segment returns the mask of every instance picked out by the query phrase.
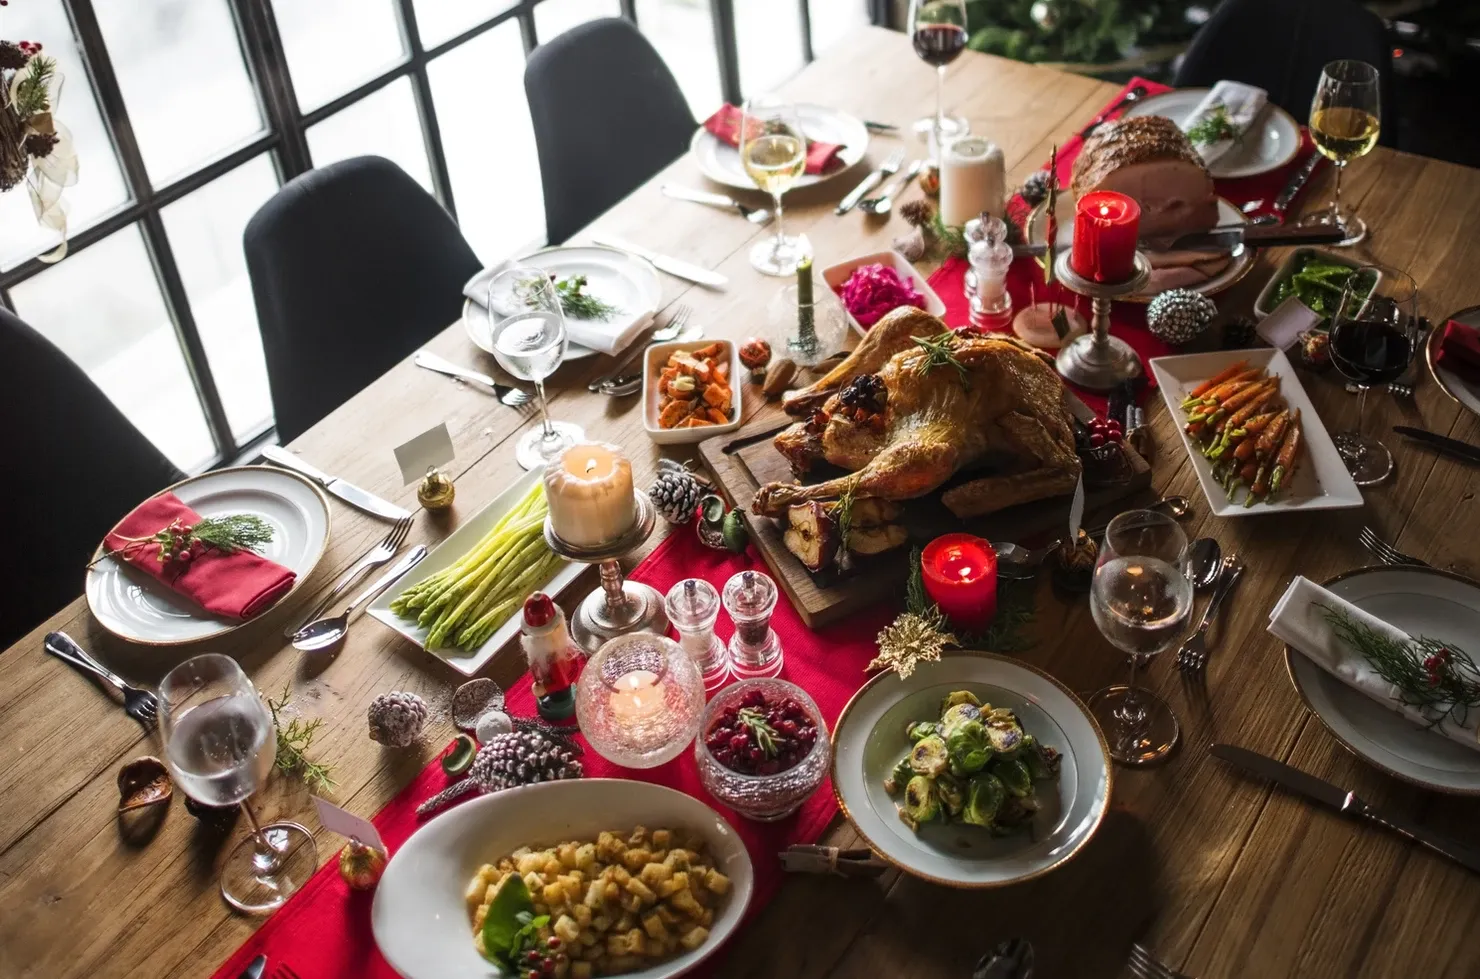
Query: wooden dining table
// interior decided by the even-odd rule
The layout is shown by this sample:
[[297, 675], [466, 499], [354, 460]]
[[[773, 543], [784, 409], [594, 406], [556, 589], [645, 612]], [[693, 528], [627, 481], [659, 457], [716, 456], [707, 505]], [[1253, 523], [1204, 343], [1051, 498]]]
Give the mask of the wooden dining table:
[[[1190, 977], [1480, 977], [1480, 878], [1387, 832], [1339, 816], [1231, 769], [1208, 754], [1209, 743], [1226, 740], [1284, 760], [1422, 824], [1480, 844], [1480, 800], [1432, 793], [1384, 773], [1351, 754], [1305, 707], [1286, 673], [1284, 647], [1265, 631], [1269, 609], [1295, 574], [1321, 579], [1374, 561], [1356, 542], [1363, 524], [1439, 568], [1477, 575], [1480, 472], [1385, 435], [1397, 461], [1395, 478], [1367, 490], [1362, 510], [1212, 518], [1171, 418], [1153, 397], [1154, 491], [1193, 499], [1188, 535], [1212, 535], [1249, 565], [1216, 626], [1205, 683], [1184, 683], [1169, 656], [1153, 663], [1144, 681], [1170, 703], [1182, 722], [1181, 747], [1164, 766], [1115, 770], [1112, 806], [1096, 836], [1073, 861], [1026, 884], [990, 891], [951, 890], [892, 869], [877, 878], [795, 875], [721, 952], [720, 977], [966, 977], [987, 947], [1014, 935], [1033, 941], [1039, 977], [1121, 976], [1133, 939]], [[41, 650], [46, 631], [63, 629], [128, 679], [151, 685], [185, 657], [207, 650], [235, 656], [265, 695], [288, 690], [299, 716], [325, 722], [311, 755], [334, 768], [333, 802], [371, 816], [442, 749], [454, 732], [444, 707], [462, 676], [374, 620], [356, 620], [341, 653], [321, 658], [297, 654], [281, 637], [285, 623], [317, 600], [388, 527], [333, 501], [330, 546], [293, 600], [221, 639], [181, 649], [132, 645], [105, 632], [79, 597], [0, 655], [0, 977], [207, 977], [260, 922], [232, 914], [216, 890], [222, 838], [203, 831], [177, 798], [152, 839], [132, 839], [115, 818], [120, 766], [163, 749], [107, 692]], [[518, 476], [511, 440], [536, 421], [477, 388], [415, 367], [408, 357], [289, 446], [316, 466], [415, 510], [415, 486], [402, 486], [391, 447], [444, 420], [455, 445], [456, 502], [449, 515], [418, 511], [410, 540], [433, 545]], [[1480, 223], [1480, 171], [1381, 148], [1350, 166], [1343, 194], [1373, 231], [1354, 254], [1410, 271], [1421, 290], [1421, 312], [1435, 320], [1480, 300], [1480, 269], [1472, 246]], [[769, 232], [734, 214], [661, 196], [663, 182], [705, 186], [695, 162], [684, 156], [597, 220], [592, 227], [724, 273], [729, 286], [710, 290], [664, 275], [664, 306], [690, 305], [706, 336], [736, 340], [765, 331], [768, 306], [783, 282], [750, 269], [749, 247]], [[970, 52], [948, 68], [946, 105], [1003, 148], [1012, 182], [1023, 179], [1108, 102], [1115, 84]], [[933, 107], [935, 79], [901, 34], [869, 27], [851, 36], [782, 87], [787, 96], [905, 125]], [[897, 145], [918, 156], [922, 145], [876, 136], [858, 173], [787, 195], [786, 227], [808, 235], [820, 266], [884, 248], [907, 228], [901, 218], [832, 213], [838, 197]], [[1126, 661], [1098, 634], [1083, 598], [1061, 598], [1042, 583], [1025, 659], [1085, 694], [1123, 677]], [[617, 365], [600, 357], [566, 363], [551, 381], [550, 413], [626, 450], [640, 486], [652, 480], [659, 457], [691, 458], [692, 447], [656, 448], [642, 428], [638, 399], [589, 394], [585, 383]], [[1480, 442], [1480, 423], [1425, 376], [1410, 399], [1371, 395], [1370, 431], [1402, 422]], [[414, 749], [386, 750], [366, 737], [366, 709], [373, 697], [391, 690], [416, 691], [435, 706], [429, 736]], [[252, 801], [263, 816], [318, 824], [303, 784], [279, 774]], [[1358, 402], [1334, 375], [1301, 375], [1326, 428], [1354, 426]], [[1282, 253], [1261, 253], [1255, 272], [1217, 299], [1222, 316], [1245, 315]], [[427, 346], [444, 357], [487, 371], [495, 365], [453, 323]], [[525, 669], [517, 645], [498, 654], [485, 673], [508, 685]], [[746, 419], [779, 413], [752, 384], [744, 387]], [[863, 844], [840, 817], [823, 840], [843, 847]], [[1331, 190], [1327, 174], [1303, 195], [1305, 208], [1320, 206]], [[320, 832], [319, 859], [331, 860], [340, 841]], [[590, 573], [565, 595], [567, 605], [597, 583]]]

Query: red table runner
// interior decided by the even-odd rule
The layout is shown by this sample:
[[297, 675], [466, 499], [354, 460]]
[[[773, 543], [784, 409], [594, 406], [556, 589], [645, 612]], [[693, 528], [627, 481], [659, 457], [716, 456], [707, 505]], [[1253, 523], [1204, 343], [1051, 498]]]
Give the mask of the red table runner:
[[[1254, 200], [1265, 203], [1251, 215], [1271, 213], [1273, 200], [1283, 190], [1293, 172], [1316, 150], [1308, 134], [1302, 127], [1302, 144], [1294, 159], [1284, 167], [1258, 176], [1215, 181], [1216, 193], [1239, 207]], [[1090, 316], [1090, 300], [1076, 295], [1057, 283], [1045, 285], [1042, 268], [1031, 258], [1016, 259], [1009, 271], [1007, 285], [1016, 312], [1037, 301], [1052, 301], [1077, 309], [1088, 323]], [[1174, 352], [1172, 348], [1151, 334], [1146, 327], [1144, 303], [1115, 303], [1111, 319], [1111, 333], [1129, 343], [1141, 358], [1148, 391], [1153, 382], [1145, 361]], [[947, 308], [942, 319], [956, 328], [970, 325], [969, 304], [964, 293], [966, 259], [952, 257], [929, 277], [929, 282]], [[1083, 141], [1076, 135], [1059, 147], [1056, 168], [1062, 193], [1067, 193], [1073, 165]], [[1134, 78], [1100, 110], [1103, 114], [1135, 86], [1144, 86], [1150, 95], [1159, 95], [1174, 89], [1143, 78]], [[1105, 396], [1075, 388], [1082, 400], [1097, 412], [1104, 412]], [[1018, 196], [1008, 206], [1008, 213], [1020, 220], [1029, 208]], [[998, 328], [998, 332], [1010, 332], [1010, 325]]]
[[[235, 979], [256, 955], [265, 952], [271, 965], [288, 964], [300, 979], [392, 979], [396, 976], [375, 947], [369, 918], [373, 892], [352, 892], [337, 873], [337, 852], [343, 841], [328, 834], [318, 834], [321, 867], [307, 885], [270, 919], [214, 973], [214, 979]], [[809, 630], [782, 594], [772, 621], [786, 655], [782, 676], [807, 689], [832, 727], [842, 708], [865, 680], [864, 667], [876, 652], [875, 637], [897, 611], [886, 607], [819, 632]], [[755, 869], [755, 888], [748, 914], [764, 907], [780, 885], [783, 874], [777, 854], [790, 844], [815, 842], [838, 811], [828, 782], [793, 816], [771, 825], [751, 822], [720, 806], [702, 789], [691, 750], [659, 768], [642, 771], [620, 768], [588, 750], [583, 759], [587, 776], [638, 779], [674, 787], [709, 804], [726, 817], [744, 839]], [[749, 568], [765, 569], [751, 550], [740, 556], [705, 548], [689, 530], [672, 532], [631, 575], [664, 592], [683, 577], [702, 577], [720, 588], [731, 575]], [[392, 854], [423, 823], [415, 817], [415, 807], [449, 783], [435, 760], [372, 819]], [[508, 707], [515, 716], [533, 716], [534, 706], [527, 673], [508, 693]], [[726, 641], [734, 629], [727, 616], [722, 616], [716, 630]], [[460, 890], [465, 882], [448, 881]]]

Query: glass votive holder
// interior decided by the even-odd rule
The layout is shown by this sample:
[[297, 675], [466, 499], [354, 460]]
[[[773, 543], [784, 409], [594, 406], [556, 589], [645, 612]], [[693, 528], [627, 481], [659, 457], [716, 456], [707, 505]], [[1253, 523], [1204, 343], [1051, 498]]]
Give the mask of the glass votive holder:
[[[715, 695], [703, 713], [700, 736], [695, 743], [695, 758], [703, 786], [717, 800], [748, 819], [767, 822], [790, 816], [821, 784], [827, 775], [831, 752], [826, 723], [812, 698], [797, 685], [775, 678], [759, 678], [736, 683]], [[761, 747], [760, 731], [775, 750], [769, 753]]]
[[714, 627], [721, 607], [720, 594], [710, 583], [702, 579], [690, 578], [676, 583], [665, 598], [665, 605], [670, 622], [679, 634], [679, 643], [691, 657], [700, 671], [706, 692], [712, 691], [723, 685], [729, 676], [729, 663], [726, 648], [716, 635]]
[[576, 686], [576, 711], [581, 730], [593, 750], [615, 764], [631, 768], [653, 768], [678, 756], [695, 737], [706, 698], [700, 671], [691, 656], [678, 643], [653, 633], [639, 632], [616, 637], [602, 645], [588, 662]]
[[770, 623], [778, 596], [776, 584], [762, 572], [747, 570], [734, 575], [727, 581], [722, 593], [724, 606], [736, 628], [729, 644], [731, 672], [738, 678], [773, 677], [780, 673], [783, 665], [782, 647]]

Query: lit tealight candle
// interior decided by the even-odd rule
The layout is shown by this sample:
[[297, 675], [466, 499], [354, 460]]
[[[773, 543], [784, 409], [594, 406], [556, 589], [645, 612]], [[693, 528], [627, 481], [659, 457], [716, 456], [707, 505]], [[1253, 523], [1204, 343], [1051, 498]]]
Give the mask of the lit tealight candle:
[[923, 583], [927, 594], [953, 624], [974, 631], [983, 630], [995, 615], [997, 600], [997, 557], [992, 545], [985, 539], [962, 533], [939, 536], [925, 548], [921, 557]]
[[578, 547], [601, 547], [620, 538], [630, 530], [636, 519], [636, 508], [630, 462], [616, 446], [602, 443], [585, 443], [572, 446], [547, 467], [544, 478], [551, 527], [561, 540]]
[[1131, 197], [1112, 191], [1098, 191], [1082, 195], [1077, 202], [1071, 261], [1074, 272], [1085, 278], [1104, 283], [1124, 282], [1134, 275], [1141, 210], [1139, 204]]
[[621, 723], [630, 725], [647, 720], [662, 712], [665, 698], [656, 673], [639, 669], [624, 674], [614, 682], [609, 704], [613, 718]]

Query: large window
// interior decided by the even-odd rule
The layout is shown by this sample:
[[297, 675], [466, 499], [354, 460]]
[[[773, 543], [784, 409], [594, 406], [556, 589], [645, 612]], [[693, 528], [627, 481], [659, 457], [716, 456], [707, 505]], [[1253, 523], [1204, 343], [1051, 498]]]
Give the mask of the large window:
[[179, 467], [194, 471], [237, 459], [272, 433], [271, 402], [240, 238], [248, 219], [285, 181], [317, 165], [371, 152], [394, 160], [453, 211], [479, 257], [490, 263], [543, 236], [535, 147], [522, 82], [524, 59], [536, 44], [592, 18], [621, 15], [633, 20], [665, 57], [699, 119], [721, 102], [776, 85], [869, 16], [870, 0], [20, 0], [0, 9], [0, 38], [41, 42], [66, 79], [57, 115], [71, 130], [81, 162], [80, 181], [67, 191], [70, 253], [54, 266], [36, 259], [56, 244], [56, 236], [36, 226], [23, 190], [0, 195], [0, 301], [58, 344]]

